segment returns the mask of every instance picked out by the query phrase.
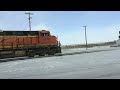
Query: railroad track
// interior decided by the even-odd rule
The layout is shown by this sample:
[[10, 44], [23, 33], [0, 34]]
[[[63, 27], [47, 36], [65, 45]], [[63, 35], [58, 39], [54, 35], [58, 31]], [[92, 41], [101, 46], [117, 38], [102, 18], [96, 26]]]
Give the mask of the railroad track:
[[60, 56], [72, 55], [79, 54], [91, 53], [98, 52], [107, 51], [118, 50], [118, 48], [114, 48], [112, 49], [100, 50], [96, 50], [86, 51], [88, 50], [84, 51], [77, 52], [65, 53], [61, 53], [53, 55], [49, 56], [51, 55], [47, 56], [43, 56], [33, 57], [22, 57], [12, 58], [0, 59], [0, 63], [5, 62], [13, 61], [24, 60], [32, 59], [39, 58], [51, 57]]

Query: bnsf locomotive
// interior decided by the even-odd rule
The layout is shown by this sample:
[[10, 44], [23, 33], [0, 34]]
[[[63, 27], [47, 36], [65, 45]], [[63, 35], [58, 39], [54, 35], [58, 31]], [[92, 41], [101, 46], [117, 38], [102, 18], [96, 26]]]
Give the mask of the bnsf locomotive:
[[47, 54], [48, 55], [53, 55], [57, 53], [61, 53], [61, 45], [59, 41], [57, 40], [56, 36], [50, 34], [50, 32], [45, 30], [40, 30], [42, 31], [1, 31], [0, 34], [0, 58], [13, 57], [25, 56], [34, 57], [34, 55], [36, 55], [43, 56]]

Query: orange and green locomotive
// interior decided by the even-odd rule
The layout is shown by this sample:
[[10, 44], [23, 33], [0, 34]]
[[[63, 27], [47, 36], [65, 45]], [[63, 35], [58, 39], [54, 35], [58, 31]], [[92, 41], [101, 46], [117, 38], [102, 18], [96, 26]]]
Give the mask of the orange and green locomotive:
[[50, 34], [50, 31], [42, 30], [40, 31], [1, 31], [0, 34], [0, 58], [8, 57], [12, 57], [27, 56], [33, 57], [34, 55], [38, 55], [43, 56], [47, 54], [48, 55], [53, 55], [57, 53], [61, 53], [61, 45], [57, 38], [56, 37], [56, 36]]

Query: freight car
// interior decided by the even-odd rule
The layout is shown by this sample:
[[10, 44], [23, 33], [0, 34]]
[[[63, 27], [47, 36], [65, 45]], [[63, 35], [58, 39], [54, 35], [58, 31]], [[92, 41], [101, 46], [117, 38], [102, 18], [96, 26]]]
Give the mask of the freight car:
[[56, 37], [56, 36], [50, 34], [50, 31], [44, 30], [40, 30], [42, 31], [1, 31], [0, 34], [0, 58], [14, 57], [25, 56], [34, 57], [36, 55], [42, 56], [47, 55], [53, 55], [57, 53], [61, 53], [61, 46], [60, 42]]

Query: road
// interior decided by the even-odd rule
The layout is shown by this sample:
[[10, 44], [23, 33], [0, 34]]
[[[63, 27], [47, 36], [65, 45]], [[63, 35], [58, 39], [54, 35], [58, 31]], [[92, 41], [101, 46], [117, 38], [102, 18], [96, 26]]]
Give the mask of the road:
[[[57, 57], [51, 57], [39, 58], [24, 60], [20, 61], [16, 61], [0, 63], [0, 79], [120, 79], [120, 48], [115, 49], [117, 50], [107, 51], [97, 52], [91, 53], [79, 54], [73, 55], [69, 55]], [[69, 52], [78, 51], [78, 49], [73, 49], [75, 50], [66, 50], [66, 52]], [[109, 49], [108, 47], [107, 49]]]

